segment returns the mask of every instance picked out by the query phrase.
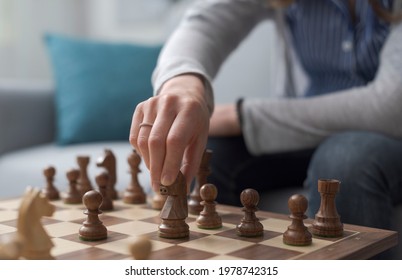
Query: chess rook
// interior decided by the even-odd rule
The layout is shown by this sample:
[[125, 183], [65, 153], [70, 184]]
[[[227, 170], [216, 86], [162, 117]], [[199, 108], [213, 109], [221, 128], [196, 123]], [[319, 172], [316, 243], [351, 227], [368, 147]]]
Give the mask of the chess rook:
[[340, 216], [339, 216], [336, 208], [335, 197], [339, 191], [340, 187], [340, 181], [332, 179], [320, 179], [318, 182], [318, 190], [320, 194], [321, 198], [320, 207], [318, 211], [315, 216], [315, 219], [312, 225], [312, 232], [314, 235], [328, 237], [339, 237], [343, 235], [343, 225], [340, 220]]
[[257, 191], [249, 188], [242, 191], [240, 198], [242, 205], [244, 206], [242, 210], [244, 212], [244, 216], [241, 220], [240, 224], [236, 228], [238, 236], [250, 237], [254, 237], [263, 235], [263, 225], [259, 221], [255, 214], [258, 210], [257, 206], [259, 201], [259, 195]]
[[222, 227], [222, 219], [218, 214], [216, 210], [216, 204], [215, 200], [217, 196], [217, 189], [215, 185], [211, 184], [205, 184], [200, 188], [201, 204], [203, 208], [196, 220], [197, 226], [204, 229], [214, 229]]
[[312, 242], [312, 234], [308, 230], [308, 228], [304, 225], [303, 220], [307, 218], [305, 214], [308, 207], [308, 201], [304, 196], [299, 194], [295, 194], [290, 197], [288, 201], [288, 206], [291, 213], [289, 217], [293, 220], [291, 224], [283, 235], [283, 242], [288, 245], [303, 246], [310, 245]]
[[79, 230], [79, 238], [85, 241], [95, 241], [105, 239], [107, 238], [107, 229], [99, 218], [99, 214], [103, 213], [99, 209], [103, 199], [101, 194], [98, 191], [92, 190], [86, 193], [85, 193], [82, 199], [83, 204], [86, 206], [87, 210], [84, 211], [84, 214], [87, 215], [87, 219], [83, 223]]

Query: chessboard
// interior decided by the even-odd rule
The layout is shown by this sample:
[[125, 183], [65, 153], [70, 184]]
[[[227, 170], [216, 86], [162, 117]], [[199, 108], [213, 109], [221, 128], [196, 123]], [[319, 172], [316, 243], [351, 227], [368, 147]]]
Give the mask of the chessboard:
[[[189, 236], [184, 238], [169, 239], [160, 237], [158, 233], [158, 226], [160, 222], [160, 211], [153, 209], [150, 200], [142, 204], [129, 204], [118, 198], [114, 202], [114, 209], [100, 214], [99, 218], [107, 228], [107, 239], [95, 241], [85, 241], [79, 238], [78, 231], [86, 217], [83, 212], [87, 209], [83, 204], [67, 204], [60, 200], [55, 200], [50, 202], [56, 209], [50, 217], [42, 217], [41, 222], [55, 246], [51, 250], [51, 255], [57, 260], [78, 260], [83, 259], [100, 260], [133, 259], [128, 247], [140, 236], [147, 238], [152, 243], [152, 249], [148, 259], [203, 260], [223, 259], [228, 260], [236, 259], [261, 260], [308, 259], [367, 259], [397, 244], [397, 232], [344, 224], [343, 236], [334, 238], [326, 238], [313, 236], [311, 245], [305, 246], [298, 246], [286, 245], [283, 241], [283, 234], [291, 223], [291, 219], [286, 215], [261, 211], [257, 211], [256, 215], [264, 228], [262, 235], [257, 237], [240, 237], [236, 232], [236, 226], [244, 215], [242, 208], [217, 204], [216, 209], [222, 220], [222, 227], [215, 229], [202, 229], [197, 226], [196, 215], [190, 214], [186, 220], [189, 226], [190, 232]], [[16, 233], [17, 219], [22, 198], [16, 198], [0, 201], [0, 242]], [[310, 229], [313, 221], [307, 219], [304, 224]]]

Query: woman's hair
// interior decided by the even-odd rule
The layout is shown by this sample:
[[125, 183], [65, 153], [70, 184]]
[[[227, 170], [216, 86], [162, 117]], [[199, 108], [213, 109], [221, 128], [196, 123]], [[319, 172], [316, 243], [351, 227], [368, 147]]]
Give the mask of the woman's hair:
[[380, 0], [369, 0], [369, 2], [371, 5], [376, 15], [380, 18], [388, 22], [396, 22], [402, 20], [402, 14], [400, 13], [395, 14], [388, 10], [383, 7], [379, 1]]
[[[378, 17], [388, 22], [396, 22], [402, 20], [402, 15], [401, 13], [395, 14], [383, 7], [379, 0], [368, 0], [373, 9], [373, 10]], [[293, 3], [295, 1], [293, 0], [268, 0], [269, 4], [271, 7], [280, 8], [286, 7]], [[354, 4], [355, 0], [349, 0], [350, 6], [350, 7], [354, 7]]]

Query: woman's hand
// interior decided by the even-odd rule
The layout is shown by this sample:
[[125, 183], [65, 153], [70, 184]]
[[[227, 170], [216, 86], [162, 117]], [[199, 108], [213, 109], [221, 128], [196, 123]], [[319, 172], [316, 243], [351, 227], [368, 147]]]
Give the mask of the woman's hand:
[[155, 191], [159, 190], [160, 184], [171, 185], [175, 180], [179, 171], [182, 171], [186, 179], [188, 188], [198, 169], [202, 156], [205, 149], [208, 135], [210, 114], [204, 94], [204, 84], [202, 79], [196, 75], [187, 74], [175, 77], [166, 82], [161, 89], [159, 94], [139, 104], [136, 108], [133, 116], [130, 133], [130, 143], [141, 155], [146, 165], [150, 171], [152, 186]]

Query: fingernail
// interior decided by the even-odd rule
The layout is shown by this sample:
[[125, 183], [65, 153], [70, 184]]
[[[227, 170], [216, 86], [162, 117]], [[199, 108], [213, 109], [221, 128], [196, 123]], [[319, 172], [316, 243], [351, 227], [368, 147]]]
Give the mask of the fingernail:
[[166, 174], [162, 176], [161, 184], [167, 186], [171, 185], [173, 183], [173, 179], [172, 176], [168, 175], [170, 174]]

